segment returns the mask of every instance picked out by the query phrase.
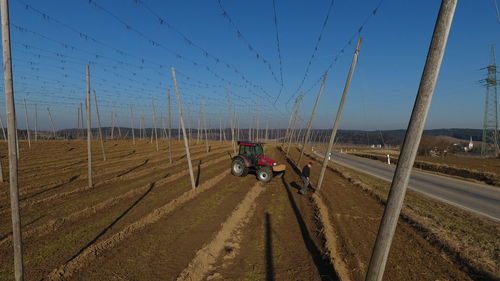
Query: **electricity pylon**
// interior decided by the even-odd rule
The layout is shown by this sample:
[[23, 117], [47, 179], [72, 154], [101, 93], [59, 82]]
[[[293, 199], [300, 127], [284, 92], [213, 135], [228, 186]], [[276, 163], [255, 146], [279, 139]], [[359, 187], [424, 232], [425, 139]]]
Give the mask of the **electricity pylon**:
[[484, 157], [498, 157], [500, 152], [498, 137], [498, 116], [497, 93], [497, 89], [498, 81], [496, 77], [497, 70], [495, 59], [495, 47], [491, 45], [490, 64], [486, 67], [487, 71], [487, 75], [486, 79], [482, 80], [486, 88], [486, 93], [483, 128], [483, 132], [481, 154]]

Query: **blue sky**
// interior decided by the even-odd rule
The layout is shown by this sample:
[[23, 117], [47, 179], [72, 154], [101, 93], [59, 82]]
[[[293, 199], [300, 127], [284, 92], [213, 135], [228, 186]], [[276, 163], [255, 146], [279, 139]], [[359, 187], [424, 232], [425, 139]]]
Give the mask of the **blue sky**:
[[[363, 40], [360, 56], [342, 120], [341, 129], [397, 129], [406, 127], [415, 97], [439, 6], [441, 1], [418, 1], [374, 0], [359, 1], [335, 0], [327, 23], [303, 86], [299, 87], [331, 3], [326, 0], [301, 1], [295, 0], [275, 0], [282, 68], [280, 73], [274, 16], [273, 1], [220, 1], [235, 25], [224, 16], [217, 0], [160, 1], [156, 0], [71, 0], [10, 0], [13, 60], [18, 122], [20, 128], [25, 127], [23, 98], [27, 101], [31, 128], [34, 123], [34, 104], [38, 106], [39, 124], [42, 129], [49, 128], [46, 108], [50, 107], [57, 128], [76, 127], [77, 109], [85, 95], [85, 63], [91, 63], [91, 88], [97, 92], [104, 126], [109, 126], [112, 111], [117, 112], [119, 125], [130, 126], [130, 105], [134, 111], [134, 121], [136, 127], [143, 115], [147, 125], [151, 125], [153, 97], [159, 119], [167, 114], [167, 89], [172, 86], [170, 67], [176, 67], [186, 122], [196, 127], [201, 103], [205, 102], [208, 121], [214, 126], [227, 117], [226, 86], [231, 92], [241, 126], [245, 127], [258, 116], [261, 128], [268, 122], [270, 127], [286, 127], [292, 100], [298, 90], [307, 91], [301, 109], [301, 116], [306, 117], [310, 114], [319, 85], [317, 81], [337, 56], [336, 61], [330, 71], [314, 125], [318, 128], [330, 128], [333, 122], [355, 44], [346, 45], [365, 20], [369, 18], [361, 33]], [[481, 128], [485, 90], [478, 81], [484, 77], [491, 43], [500, 48], [500, 28], [493, 0], [461, 0], [458, 4], [426, 128]], [[281, 72], [283, 76], [283, 90], [277, 102], [273, 104], [281, 88]], [[368, 17], [378, 5], [377, 14]], [[236, 27], [244, 37], [238, 37]], [[0, 105], [5, 113], [3, 98]]]

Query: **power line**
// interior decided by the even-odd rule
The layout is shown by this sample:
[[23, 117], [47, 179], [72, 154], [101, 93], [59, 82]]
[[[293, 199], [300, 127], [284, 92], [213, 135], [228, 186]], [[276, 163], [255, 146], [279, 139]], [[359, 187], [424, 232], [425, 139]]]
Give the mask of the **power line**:
[[222, 4], [222, 0], [217, 0], [219, 8], [221, 9], [222, 13], [222, 15], [234, 29], [236, 33], [236, 37], [239, 39], [243, 40], [244, 42], [247, 46], [248, 51], [252, 53], [256, 58], [256, 59], [261, 61], [267, 68], [270, 72], [273, 77], [274, 81], [279, 84], [280, 83], [278, 80], [270, 62], [257, 50], [253, 44], [251, 44], [244, 34], [243, 34], [227, 11]]
[[283, 89], [284, 84], [283, 81], [283, 73], [282, 58], [280, 44], [279, 36], [279, 32], [277, 18], [276, 6], [276, 2], [277, 1], [273, 0], [274, 24], [275, 24], [276, 36], [277, 51], [278, 55], [279, 63], [280, 74], [281, 86], [278, 94], [274, 102], [274, 106], [275, 105], [281, 94]]
[[309, 75], [310, 68], [312, 64], [312, 62], [315, 57], [319, 47], [319, 45], [323, 37], [323, 34], [327, 25], [329, 18], [334, 6], [335, 0], [331, 0], [329, 6], [328, 11], [324, 20], [318, 37], [317, 37], [315, 46], [307, 64], [303, 77], [298, 87], [295, 92], [290, 98], [287, 102], [287, 103], [294, 97], [298, 94], [302, 87], [306, 79]]
[[[361, 35], [366, 26], [371, 18], [375, 16], [380, 8], [384, 1], [385, 0], [380, 0], [374, 9], [370, 12], [362, 23], [355, 31], [348, 40], [332, 59], [329, 65], [323, 73], [328, 74], [336, 63], [341, 55], [345, 52], [346, 48], [351, 45], [354, 41], [354, 39]], [[318, 85], [322, 78], [320, 77], [314, 82], [310, 88], [303, 93], [306, 94], [310, 92], [314, 88]], [[293, 94], [288, 100], [286, 104], [288, 104], [298, 93]]]

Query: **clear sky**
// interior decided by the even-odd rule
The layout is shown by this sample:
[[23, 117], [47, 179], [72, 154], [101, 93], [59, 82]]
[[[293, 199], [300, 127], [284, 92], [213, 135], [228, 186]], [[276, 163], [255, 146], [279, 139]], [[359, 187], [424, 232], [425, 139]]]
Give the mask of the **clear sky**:
[[[57, 129], [77, 126], [77, 109], [85, 96], [85, 65], [89, 62], [91, 71], [91, 88], [96, 91], [104, 126], [110, 126], [112, 111], [117, 113], [119, 125], [130, 126], [130, 105], [133, 109], [135, 126], [139, 125], [140, 116], [144, 116], [146, 125], [150, 126], [152, 118], [152, 98], [155, 102], [158, 120], [167, 113], [167, 89], [172, 87], [171, 65], [175, 67], [185, 116], [189, 125], [197, 126], [201, 103], [205, 103], [206, 116], [212, 126], [218, 127], [220, 120], [228, 118], [228, 110], [225, 87], [229, 88], [242, 128], [258, 117], [262, 129], [268, 121], [270, 127], [286, 127], [294, 97], [301, 91], [306, 92], [300, 114], [306, 119], [311, 112], [321, 77], [332, 63], [314, 124], [315, 128], [330, 128], [334, 119], [358, 34], [363, 37], [360, 55], [341, 125], [341, 129], [395, 129], [406, 128], [413, 104], [439, 7], [441, 1], [353, 0], [315, 0], [310, 1], [282, 0], [231, 1], [227, 0], [70, 0], [10, 0], [11, 32], [18, 125], [25, 128], [23, 99], [26, 99], [31, 127], [33, 128], [35, 103], [38, 107], [39, 124], [42, 129], [49, 129], [47, 110], [49, 106]], [[493, 0], [459, 0], [426, 128], [482, 128], [485, 89], [479, 82], [486, 74], [483, 68], [489, 63], [490, 45], [495, 44], [500, 55], [500, 25]], [[0, 106], [5, 121], [5, 103], [2, 98]], [[172, 91], [173, 116], [177, 111]]]

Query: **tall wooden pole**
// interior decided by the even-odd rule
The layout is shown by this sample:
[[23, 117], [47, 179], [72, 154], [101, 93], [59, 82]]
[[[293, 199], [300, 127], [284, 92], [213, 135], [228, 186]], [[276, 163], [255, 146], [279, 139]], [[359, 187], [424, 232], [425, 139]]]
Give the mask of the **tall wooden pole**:
[[233, 151], [234, 155], [236, 155], [236, 146], [235, 142], [234, 125], [235, 127], [233, 115], [232, 112], [231, 107], [232, 109], [231, 102], [230, 92], [228, 88], [226, 88], [226, 93], [228, 101], [228, 116], [230, 120], [231, 130], [231, 139]]
[[97, 117], [99, 134], [100, 139], [100, 143], [103, 156], [103, 161], [106, 161], [106, 157], [103, 140], [103, 136], [101, 124], [100, 118], [100, 114], [99, 112], [97, 99], [95, 90], [93, 91], [94, 97], [94, 101], [96, 109], [96, 113]]
[[135, 134], [134, 130], [135, 132], [134, 125], [134, 118], [132, 105], [130, 105], [131, 122], [132, 135], [133, 141], [133, 145], [135, 145]]
[[25, 116], [27, 136], [29, 148], [31, 148], [31, 142], [30, 133], [29, 124], [28, 113], [27, 108], [26, 99], [23, 99], [24, 101]]
[[38, 139], [38, 119], [37, 104], [35, 104], [35, 141], [39, 140]]
[[86, 81], [87, 91], [86, 108], [87, 130], [87, 139], [88, 161], [88, 187], [92, 187], [93, 186], [92, 175], [92, 153], [91, 148], [92, 150], [91, 143], [92, 134], [91, 129], [91, 112], [90, 91], [90, 72], [89, 65], [87, 65], [86, 68]]
[[114, 117], [115, 118], [114, 112], [112, 110], [111, 115], [111, 138], [113, 141], [114, 137], [114, 133], [115, 121]]
[[[154, 134], [156, 145], [156, 150], [158, 153], [159, 149], [158, 137], [157, 130], [157, 125], [156, 110], [154, 102], [154, 96], [152, 99], [153, 117]], [[153, 134], [152, 135], [153, 137]]]
[[208, 136], [207, 129], [207, 125], [205, 112], [204, 99], [202, 102], [202, 109], [203, 123], [205, 138], [205, 142], [206, 152], [209, 152]]
[[331, 152], [339, 125], [348, 91], [349, 91], [350, 86], [353, 74], [354, 73], [359, 54], [361, 42], [363, 38], [359, 37], [357, 43], [357, 44], [351, 64], [348, 75], [346, 81], [342, 96], [338, 109], [332, 131], [328, 147], [323, 160], [322, 167], [318, 181], [317, 187], [318, 192], [321, 188], [327, 166], [328, 166], [329, 156]]
[[85, 126], [84, 125], [83, 110], [83, 103], [80, 103], [80, 116], [81, 124], [80, 128], [82, 129], [82, 132]]
[[52, 130], [53, 132], [53, 136], [55, 140], [56, 138], [56, 133], [54, 124], [53, 119], [51, 115], [50, 109], [51, 108], [47, 107], [47, 111], [48, 111], [49, 118], [51, 125]]
[[9, 8], [7, 0], [1, 0], [0, 5], [1, 14], [2, 34], [3, 63], [4, 67], [4, 86], [6, 102], [7, 118], [8, 143], [9, 159], [9, 179], [10, 189], [11, 211], [13, 230], [14, 264], [15, 281], [20, 281], [24, 279], [23, 263], [22, 246], [21, 227], [19, 208], [18, 177], [18, 153], [16, 147], [16, 137], [17, 133], [14, 97], [12, 69], [9, 17]]
[[[291, 144], [293, 140], [296, 129], [297, 122], [298, 116], [298, 112], [303, 98], [303, 94], [302, 92], [296, 100], [297, 103], [293, 110], [295, 110], [292, 115], [293, 117], [291, 125], [289, 132], [288, 140], [288, 144], [286, 154], [286, 156], [288, 156]], [[285, 137], [286, 139], [286, 134]]]
[[178, 106], [179, 121], [182, 128], [182, 130], [184, 142], [188, 164], [189, 172], [191, 180], [192, 188], [193, 189], [197, 188], [196, 187], [196, 182], [195, 182], [193, 170], [189, 148], [186, 132], [182, 115], [182, 108], [176, 78], [175, 68], [173, 67], [171, 68], [174, 85], [174, 87], [175, 93]]
[[300, 163], [303, 156], [304, 150], [306, 149], [306, 145], [308, 144], [311, 131], [312, 124], [314, 120], [317, 107], [318, 104], [321, 96], [324, 89], [327, 77], [327, 74], [324, 74], [322, 83], [315, 102], [308, 124], [307, 130], [304, 139], [301, 151], [301, 153], [297, 162], [297, 165], [300, 166]]
[[366, 281], [378, 281], [382, 280], [388, 256], [407, 188], [408, 183], [422, 134], [438, 76], [457, 2], [457, 0], [443, 0], [440, 8], [419, 87], [415, 103], [394, 175], [388, 197], [386, 207], [380, 225], [378, 233], [366, 276]]
[[80, 107], [78, 107], [77, 110], [77, 138], [81, 137], [80, 136]]
[[171, 100], [170, 89], [168, 89], [168, 138], [169, 156], [169, 163], [172, 163], [172, 158], [171, 141], [171, 127], [172, 123], [171, 112]]

